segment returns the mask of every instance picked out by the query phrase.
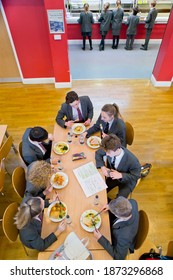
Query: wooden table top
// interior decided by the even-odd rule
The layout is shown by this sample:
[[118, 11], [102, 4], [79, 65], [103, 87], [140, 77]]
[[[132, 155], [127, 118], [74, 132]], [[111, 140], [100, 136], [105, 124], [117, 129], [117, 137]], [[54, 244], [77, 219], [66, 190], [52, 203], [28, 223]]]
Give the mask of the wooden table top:
[[3, 140], [4, 137], [7, 129], [7, 125], [0, 125], [0, 147], [1, 147]]
[[[112, 257], [108, 254], [106, 250], [102, 249], [98, 250], [92, 250], [90, 251], [92, 256], [93, 260], [112, 260]], [[38, 260], [48, 260], [51, 255], [54, 252], [52, 251], [47, 251], [43, 252], [39, 252], [38, 255]]]
[[[63, 171], [68, 175], [69, 179], [68, 185], [62, 189], [57, 190], [59, 196], [62, 202], [64, 202], [67, 206], [68, 212], [73, 222], [69, 225], [67, 225], [67, 229], [59, 236], [58, 240], [51, 245], [47, 250], [48, 251], [52, 250], [53, 251], [61, 245], [64, 241], [66, 237], [71, 231], [75, 231], [79, 238], [81, 239], [85, 237], [89, 237], [89, 245], [86, 247], [90, 250], [103, 249], [101, 245], [95, 240], [93, 233], [88, 232], [83, 229], [80, 223], [80, 218], [82, 214], [85, 210], [92, 209], [99, 211], [103, 205], [107, 203], [107, 195], [106, 190], [101, 191], [98, 193], [100, 202], [98, 206], [94, 206], [94, 196], [86, 197], [82, 189], [72, 170], [82, 165], [92, 161], [95, 163], [95, 150], [88, 147], [86, 143], [82, 145], [79, 142], [79, 136], [76, 138], [74, 134], [72, 138], [72, 143], [69, 144], [70, 150], [65, 154], [61, 156], [62, 163], [63, 167]], [[48, 218], [47, 213], [47, 209], [45, 209], [44, 212], [42, 230], [42, 237], [45, 237], [57, 228], [58, 223], [53, 222]], [[102, 221], [100, 229], [101, 233], [109, 240], [111, 240], [109, 218], [108, 212], [103, 212], [101, 216]], [[67, 142], [67, 136], [68, 130], [60, 127], [59, 125], [55, 124], [54, 129], [54, 143], [58, 141], [63, 141]], [[80, 160], [72, 161], [72, 154], [84, 152], [87, 158]], [[60, 157], [53, 152], [53, 151], [51, 157], [58, 158]]]

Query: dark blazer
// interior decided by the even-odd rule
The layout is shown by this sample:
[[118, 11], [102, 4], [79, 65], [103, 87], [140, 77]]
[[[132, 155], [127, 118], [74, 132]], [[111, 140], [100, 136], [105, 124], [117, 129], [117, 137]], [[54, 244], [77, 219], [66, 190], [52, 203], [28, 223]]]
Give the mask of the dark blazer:
[[92, 32], [92, 24], [94, 23], [93, 14], [91, 12], [87, 12], [87, 13], [83, 11], [83, 12], [80, 13], [80, 18], [78, 19], [78, 23], [81, 24], [81, 30], [82, 34], [84, 32]]
[[[56, 117], [56, 121], [61, 127], [66, 128], [65, 123], [65, 121], [73, 120], [72, 108], [69, 104], [65, 103], [63, 103], [60, 110], [59, 110], [57, 115]], [[93, 105], [89, 97], [87, 96], [80, 96], [79, 99], [81, 104], [82, 114], [85, 122], [89, 117], [92, 121], [93, 115]], [[66, 120], [63, 119], [66, 118]]]
[[[122, 119], [116, 118], [113, 122], [108, 132], [108, 134], [114, 133], [112, 134], [114, 134], [120, 139], [122, 146], [126, 147], [126, 127], [124, 121]], [[101, 120], [101, 114], [98, 119], [94, 125], [87, 130], [87, 137], [89, 137], [93, 134], [99, 131], [100, 131], [100, 124], [102, 124], [104, 131], [106, 124], [107, 123]]]
[[[116, 260], [124, 260], [127, 255], [129, 250], [134, 253], [134, 248], [136, 235], [138, 230], [139, 219], [138, 206], [136, 201], [132, 199], [129, 200], [132, 205], [132, 217], [127, 221], [120, 222], [114, 225], [113, 224], [112, 222], [111, 226], [112, 244], [103, 236], [102, 235], [98, 241], [107, 252]], [[117, 221], [115, 219], [113, 222]]]
[[124, 10], [121, 8], [115, 8], [117, 9], [113, 10], [112, 15], [112, 35], [119, 36], [121, 30], [123, 18], [124, 16]]
[[38, 220], [33, 218], [29, 224], [23, 228], [24, 229], [19, 230], [19, 234], [21, 242], [27, 247], [33, 249], [35, 249], [39, 251], [43, 251], [48, 248], [51, 244], [55, 242], [57, 239], [56, 235], [53, 233], [52, 233], [45, 238], [41, 238], [41, 229], [42, 225], [41, 221]]
[[[129, 187], [131, 191], [133, 190], [136, 185], [137, 181], [141, 176], [141, 166], [138, 160], [135, 155], [134, 155], [127, 149], [122, 147], [123, 151], [124, 149], [124, 154], [116, 170], [122, 173], [122, 178], [119, 180], [113, 180], [111, 181], [115, 181], [117, 186], [119, 186], [124, 185]], [[103, 159], [106, 155], [105, 151], [102, 149], [98, 149], [95, 154], [96, 166], [98, 168], [102, 168], [100, 167], [105, 166], [105, 163]], [[111, 157], [107, 156], [107, 159], [108, 165], [111, 165]]]
[[109, 31], [112, 18], [112, 11], [108, 10], [105, 12], [104, 10], [101, 14], [99, 20], [98, 18], [98, 22], [100, 22], [100, 32], [103, 36], [104, 35]]
[[150, 10], [145, 21], [145, 28], [150, 29], [152, 29], [154, 25], [158, 12], [155, 8], [154, 8], [150, 9]]
[[139, 23], [139, 17], [136, 15], [131, 15], [127, 18], [127, 22], [125, 22], [126, 26], [127, 24], [128, 26], [126, 33], [128, 35], [136, 35], [137, 27], [137, 26]]
[[[31, 128], [27, 128], [22, 138], [22, 154], [25, 161], [27, 165], [28, 165], [35, 161], [39, 160], [43, 160], [47, 159], [48, 160], [50, 156], [50, 152], [47, 157], [47, 155], [43, 155], [43, 154], [40, 149], [31, 143], [30, 143], [28, 139]], [[51, 149], [52, 141], [48, 141], [50, 142], [46, 144], [44, 142], [44, 147], [48, 149], [50, 151]]]

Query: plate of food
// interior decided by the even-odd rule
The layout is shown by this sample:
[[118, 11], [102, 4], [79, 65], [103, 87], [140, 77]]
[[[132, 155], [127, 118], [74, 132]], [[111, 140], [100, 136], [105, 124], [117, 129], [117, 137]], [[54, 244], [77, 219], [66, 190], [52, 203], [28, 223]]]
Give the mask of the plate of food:
[[61, 189], [65, 187], [68, 183], [68, 175], [63, 172], [58, 172], [54, 173], [51, 177], [50, 182], [53, 187], [53, 188], [57, 189]]
[[68, 143], [64, 142], [58, 142], [54, 144], [53, 149], [54, 152], [59, 155], [65, 154], [69, 151], [69, 147]]
[[87, 141], [87, 145], [91, 148], [95, 149], [100, 147], [101, 142], [101, 138], [97, 136], [92, 136], [88, 138]]
[[59, 222], [61, 221], [66, 217], [67, 213], [67, 207], [65, 203], [63, 202], [53, 201], [55, 202], [53, 202], [49, 205], [47, 213], [50, 220], [54, 222]]
[[81, 123], [77, 123], [73, 124], [72, 128], [72, 132], [75, 134], [79, 134], [83, 133], [86, 129], [85, 125]]
[[101, 218], [100, 214], [95, 217], [94, 217], [98, 212], [94, 210], [86, 210], [86, 212], [85, 210], [81, 216], [80, 221], [81, 225], [85, 231], [86, 230], [88, 232], [93, 232], [96, 227], [98, 229], [101, 225]]

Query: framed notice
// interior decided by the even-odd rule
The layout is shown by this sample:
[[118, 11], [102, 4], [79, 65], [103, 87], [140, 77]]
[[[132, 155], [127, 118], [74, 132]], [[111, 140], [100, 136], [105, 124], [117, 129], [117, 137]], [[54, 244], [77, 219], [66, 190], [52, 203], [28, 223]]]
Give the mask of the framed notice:
[[64, 18], [64, 11], [62, 10], [47, 10], [48, 17], [49, 29], [51, 34], [56, 33], [65, 33]]

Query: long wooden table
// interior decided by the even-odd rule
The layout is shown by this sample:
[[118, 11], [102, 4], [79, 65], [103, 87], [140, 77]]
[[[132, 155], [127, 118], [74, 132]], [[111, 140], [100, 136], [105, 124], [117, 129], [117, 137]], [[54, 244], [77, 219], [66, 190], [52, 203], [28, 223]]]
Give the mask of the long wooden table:
[[[69, 225], [67, 225], [67, 229], [59, 236], [58, 240], [51, 245], [46, 251], [52, 251], [59, 247], [64, 241], [67, 235], [72, 231], [76, 233], [80, 239], [87, 237], [89, 238], [89, 243], [87, 247], [90, 250], [98, 250], [98, 255], [102, 253], [103, 247], [95, 240], [93, 233], [88, 232], [83, 229], [80, 223], [80, 218], [82, 214], [85, 210], [93, 209], [97, 211], [101, 209], [103, 205], [107, 203], [107, 195], [106, 190], [101, 191], [98, 193], [100, 201], [99, 205], [97, 206], [94, 205], [94, 195], [87, 198], [84, 193], [72, 170], [78, 167], [91, 161], [95, 163], [95, 149], [92, 149], [87, 146], [86, 141], [82, 146], [79, 142], [79, 136], [76, 138], [74, 134], [72, 138], [72, 143], [69, 144], [70, 150], [65, 154], [61, 156], [62, 163], [63, 167], [63, 171], [68, 175], [69, 179], [69, 183], [65, 188], [58, 190], [58, 193], [62, 202], [66, 204], [68, 209], [68, 213], [72, 219], [72, 223]], [[47, 209], [45, 209], [44, 212], [42, 230], [42, 237], [45, 237], [57, 228], [58, 224], [51, 221], [48, 217], [47, 213]], [[103, 212], [101, 216], [102, 221], [100, 229], [101, 233], [109, 240], [111, 240], [109, 218], [108, 212]], [[67, 142], [67, 137], [68, 129], [64, 129], [59, 126], [55, 123], [54, 130], [54, 143], [59, 141], [63, 141]], [[86, 159], [72, 161], [72, 155], [75, 153], [79, 153], [84, 152], [86, 156]], [[58, 159], [60, 157], [54, 153], [52, 148], [52, 154], [51, 156]]]

